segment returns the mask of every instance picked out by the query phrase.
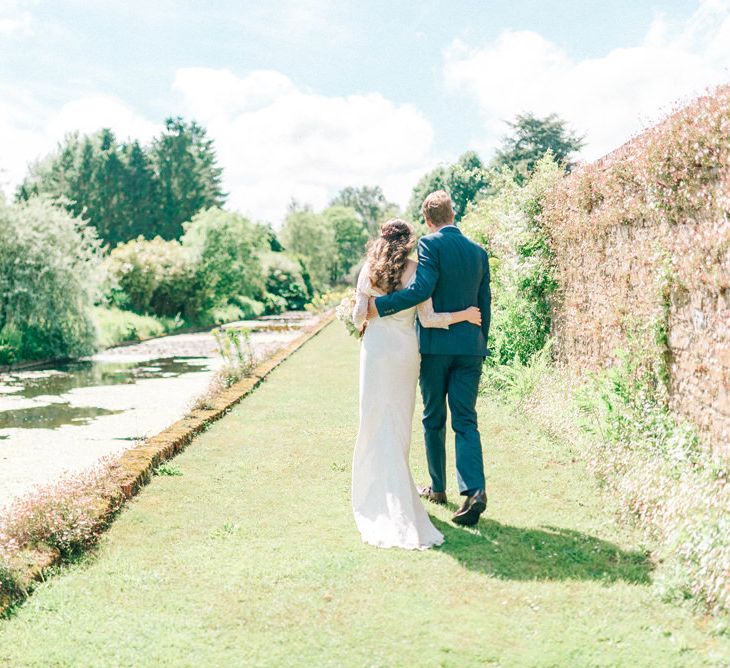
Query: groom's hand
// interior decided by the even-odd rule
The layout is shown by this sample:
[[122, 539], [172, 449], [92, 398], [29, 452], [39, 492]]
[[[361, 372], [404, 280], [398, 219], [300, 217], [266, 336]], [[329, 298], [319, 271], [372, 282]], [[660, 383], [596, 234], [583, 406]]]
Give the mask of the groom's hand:
[[368, 321], [373, 319], [379, 317], [377, 309], [375, 306], [375, 298], [370, 296], [368, 303]]

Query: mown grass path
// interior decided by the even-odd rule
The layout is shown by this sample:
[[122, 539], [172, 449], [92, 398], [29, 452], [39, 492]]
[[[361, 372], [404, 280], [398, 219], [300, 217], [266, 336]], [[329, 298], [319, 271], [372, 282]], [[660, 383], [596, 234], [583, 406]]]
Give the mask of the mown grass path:
[[[174, 462], [184, 475], [157, 478], [123, 511], [94, 554], [41, 586], [8, 620], [0, 621], [0, 664], [11, 666], [505, 666], [656, 666], [727, 665], [729, 640], [712, 636], [688, 611], [659, 602], [650, 586], [651, 572], [635, 533], [616, 526], [612, 509], [567, 447], [552, 443], [526, 420], [485, 399], [479, 404], [487, 460], [490, 508], [476, 531], [459, 529], [449, 523], [450, 511], [432, 505], [429, 510], [448, 540], [443, 548], [424, 552], [380, 550], [360, 544], [349, 510], [350, 456], [357, 425], [357, 346], [335, 323], [275, 371], [263, 386], [199, 438]], [[412, 458], [416, 478], [425, 480], [421, 436], [416, 418]]]

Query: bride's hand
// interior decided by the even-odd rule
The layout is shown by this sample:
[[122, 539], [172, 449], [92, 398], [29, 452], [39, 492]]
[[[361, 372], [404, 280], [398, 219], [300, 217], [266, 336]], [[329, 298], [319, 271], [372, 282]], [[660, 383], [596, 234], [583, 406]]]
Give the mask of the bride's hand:
[[482, 322], [481, 310], [477, 307], [473, 306], [466, 309], [465, 313], [466, 317], [466, 321], [478, 326], [481, 326]]

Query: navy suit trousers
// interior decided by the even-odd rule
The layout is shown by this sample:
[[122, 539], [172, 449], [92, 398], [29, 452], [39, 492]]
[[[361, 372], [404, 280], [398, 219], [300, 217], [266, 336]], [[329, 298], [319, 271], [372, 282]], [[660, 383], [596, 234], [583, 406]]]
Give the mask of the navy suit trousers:
[[452, 427], [455, 433], [457, 479], [460, 493], [485, 488], [485, 482], [482, 449], [475, 407], [484, 356], [423, 354], [421, 358], [420, 383], [424, 406], [423, 422], [427, 460], [434, 492], [444, 492], [446, 487], [446, 463], [445, 440], [447, 412], [446, 407], [447, 400], [451, 416]]

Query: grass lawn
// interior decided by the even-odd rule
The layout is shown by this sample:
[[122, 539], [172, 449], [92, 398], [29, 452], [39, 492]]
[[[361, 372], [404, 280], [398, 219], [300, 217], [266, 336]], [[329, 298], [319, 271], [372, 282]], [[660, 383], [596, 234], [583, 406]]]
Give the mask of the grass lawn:
[[[671, 666], [726, 665], [730, 659], [730, 638], [714, 636], [686, 610], [661, 603], [650, 586], [652, 572], [636, 533], [616, 525], [613, 509], [568, 448], [551, 442], [525, 419], [483, 398], [480, 407], [490, 499], [489, 509], [476, 530], [459, 529], [449, 522], [450, 510], [428, 506], [447, 541], [443, 548], [422, 552], [377, 549], [361, 544], [349, 507], [350, 457], [357, 426], [357, 346], [335, 323], [272, 374], [264, 385], [200, 437], [173, 462], [182, 475], [157, 478], [121, 513], [95, 553], [45, 583], [0, 626], [0, 664], [11, 666], [450, 666]], [[425, 464], [417, 419], [412, 457], [416, 480], [424, 481]]]

